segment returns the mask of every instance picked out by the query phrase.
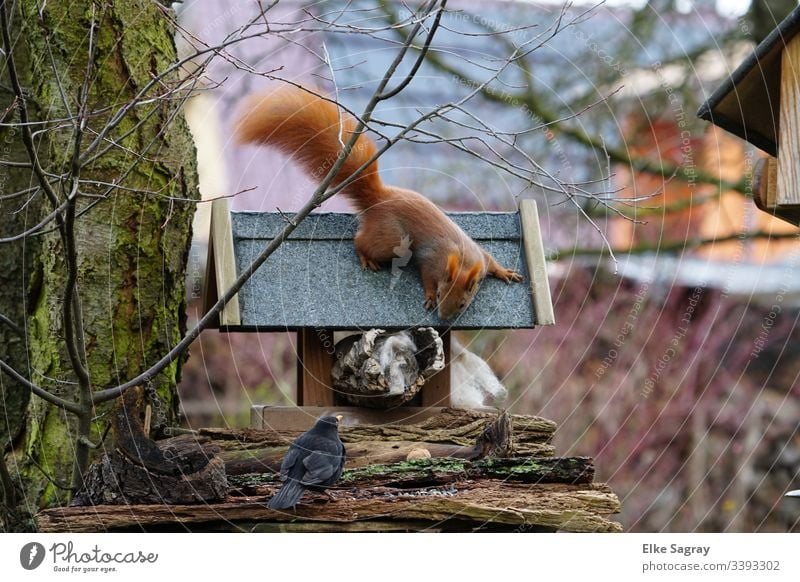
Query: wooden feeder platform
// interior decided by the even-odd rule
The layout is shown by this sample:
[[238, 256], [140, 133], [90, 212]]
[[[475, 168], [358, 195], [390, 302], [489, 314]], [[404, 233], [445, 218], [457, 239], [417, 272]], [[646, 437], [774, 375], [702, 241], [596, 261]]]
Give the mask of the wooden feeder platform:
[[[278, 411], [260, 410], [261, 415], [273, 413], [285, 425], [250, 429], [207, 429], [159, 442], [159, 446], [174, 451], [200, 447], [211, 459], [210, 465], [224, 466], [226, 489], [218, 500], [189, 503], [137, 503], [125, 487], [105, 497], [116, 502], [43, 510], [36, 518], [42, 532], [157, 531], [364, 532], [416, 531], [613, 532], [623, 529], [611, 518], [620, 508], [618, 498], [607, 485], [594, 482], [593, 460], [585, 457], [555, 458], [551, 440], [556, 427], [552, 421], [533, 416], [505, 415], [483, 410], [427, 409], [422, 416], [374, 424], [361, 423], [363, 409], [336, 409], [352, 422], [339, 428], [349, 455], [342, 479], [331, 491], [333, 499], [319, 493], [306, 492], [295, 510], [275, 511], [265, 505], [279, 485], [276, 474], [289, 443], [313, 423], [315, 410], [295, 408]], [[498, 426], [502, 419], [510, 437], [507, 456], [483, 455], [480, 444], [488, 430]], [[151, 473], [136, 482], [157, 487], [161, 476]], [[423, 448], [432, 458], [407, 460]], [[138, 490], [132, 493], [150, 499], [156, 492]], [[184, 475], [180, 478], [191, 481], [194, 475]]]

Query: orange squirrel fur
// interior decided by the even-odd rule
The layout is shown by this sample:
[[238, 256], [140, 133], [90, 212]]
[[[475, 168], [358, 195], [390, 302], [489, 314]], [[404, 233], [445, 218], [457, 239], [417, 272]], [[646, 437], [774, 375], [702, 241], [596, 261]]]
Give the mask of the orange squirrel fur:
[[[431, 309], [437, 306], [440, 319], [449, 319], [460, 314], [471, 304], [483, 279], [489, 274], [508, 283], [522, 280], [521, 275], [498, 264], [491, 254], [471, 239], [441, 210], [425, 197], [413, 191], [383, 184], [378, 173], [378, 163], [374, 160], [362, 174], [342, 191], [360, 211], [359, 228], [354, 240], [356, 252], [363, 267], [374, 270], [397, 257], [395, 248], [402, 245], [403, 239], [410, 240], [410, 249], [418, 263], [425, 295], [424, 308]], [[265, 94], [256, 94], [249, 97], [236, 127], [236, 135], [240, 143], [258, 143], [275, 147], [302, 164], [315, 179], [321, 180], [335, 163], [341, 149], [341, 144], [349, 141], [357, 125], [356, 121], [333, 103], [302, 89], [291, 87]], [[376, 153], [376, 145], [363, 133], [355, 143], [351, 152], [333, 181], [336, 186], [352, 175]]]

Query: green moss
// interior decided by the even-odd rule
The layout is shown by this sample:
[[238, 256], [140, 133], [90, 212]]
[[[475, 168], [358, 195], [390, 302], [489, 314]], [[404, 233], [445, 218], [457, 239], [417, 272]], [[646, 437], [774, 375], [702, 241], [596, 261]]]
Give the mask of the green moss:
[[[181, 338], [184, 300], [183, 275], [191, 232], [192, 204], [171, 204], [164, 198], [119, 191], [95, 206], [76, 226], [79, 266], [79, 283], [86, 336], [89, 373], [96, 388], [103, 388], [137, 375], [160, 358]], [[157, 73], [166, 69], [176, 57], [169, 25], [156, 5], [148, 0], [129, 1], [97, 4], [96, 60], [89, 98], [90, 109], [112, 106], [113, 111], [130, 98]], [[87, 0], [50, 0], [44, 7], [44, 19], [39, 19], [37, 2], [19, 2], [14, 19], [25, 59], [20, 59], [20, 75], [31, 96], [31, 108], [41, 107], [41, 117], [59, 118], [66, 115], [47, 49], [48, 43], [71, 109], [87, 68], [88, 26], [92, 19], [92, 3]], [[168, 127], [163, 127], [175, 105], [158, 102], [134, 108], [110, 135], [116, 142], [146, 157], [138, 169], [123, 177], [134, 156], [116, 147], [82, 171], [84, 177], [121, 184], [131, 189], [152, 190], [182, 198], [198, 197], [194, 152], [188, 129], [180, 116]], [[76, 385], [52, 382], [46, 378], [75, 381], [64, 345], [61, 304], [66, 276], [58, 233], [51, 233], [29, 241], [41, 281], [27, 303], [28, 353], [15, 364], [20, 369], [34, 369], [33, 379], [69, 399], [78, 401]], [[74, 431], [69, 429], [74, 419], [35, 398], [28, 405], [26, 433], [18, 459], [30, 455], [60, 482], [69, 481]], [[71, 153], [71, 128], [47, 134], [38, 145], [42, 163], [52, 173], [64, 173]], [[42, 506], [62, 501], [63, 493], [47, 481], [34, 466], [23, 467], [29, 502], [38, 498]], [[155, 379], [155, 386], [172, 409], [180, 363], [175, 362]], [[111, 114], [91, 118], [91, 128], [98, 132]], [[96, 438], [104, 426], [95, 426], [92, 433]], [[153, 95], [163, 91], [163, 85], [155, 85]], [[89, 131], [83, 144], [93, 141]], [[137, 122], [147, 120], [133, 132]], [[50, 211], [46, 203], [40, 213]], [[102, 193], [99, 187], [89, 192]]]
[[372, 478], [393, 477], [406, 477], [410, 475], [418, 475], [423, 476], [434, 471], [438, 474], [457, 473], [464, 473], [470, 464], [466, 460], [437, 458], [435, 459], [423, 459], [396, 463], [387, 465], [383, 464], [376, 464], [344, 471], [342, 481], [346, 482]]

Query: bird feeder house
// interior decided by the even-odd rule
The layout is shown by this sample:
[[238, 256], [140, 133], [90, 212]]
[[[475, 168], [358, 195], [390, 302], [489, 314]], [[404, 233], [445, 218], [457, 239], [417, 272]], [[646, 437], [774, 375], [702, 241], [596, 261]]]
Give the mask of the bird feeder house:
[[796, 225], [800, 224], [800, 34], [800, 8], [797, 8], [775, 29], [713, 94], [698, 112], [698, 116], [738, 136], [766, 152], [769, 156], [759, 161], [754, 180], [753, 196], [757, 206], [762, 210]]
[[[515, 329], [554, 324], [554, 320], [536, 202], [524, 199], [517, 213], [453, 213], [448, 215], [470, 236], [490, 252], [502, 264], [523, 274], [524, 282], [509, 284], [487, 277], [471, 306], [459, 318], [445, 322], [423, 308], [423, 288], [412, 256], [376, 272], [363, 269], [357, 260], [353, 240], [359, 222], [356, 215], [340, 213], [310, 214], [254, 274], [219, 315], [219, 330], [227, 332], [260, 332], [293, 331], [297, 333], [297, 406], [329, 408], [337, 404], [330, 380], [335, 360], [333, 345], [335, 331], [408, 330], [428, 327], [437, 330], [444, 352], [444, 368], [429, 378], [414, 403], [423, 407], [450, 405], [449, 336], [450, 330]], [[214, 201], [207, 266], [205, 304], [208, 309], [283, 228], [291, 216], [283, 213], [230, 212], [226, 200]]]

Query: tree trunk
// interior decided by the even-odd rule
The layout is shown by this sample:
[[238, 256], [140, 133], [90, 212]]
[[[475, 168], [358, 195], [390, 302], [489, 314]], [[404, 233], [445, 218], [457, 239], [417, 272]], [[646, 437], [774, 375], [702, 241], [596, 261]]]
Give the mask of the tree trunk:
[[[108, 151], [82, 170], [81, 178], [120, 185], [125, 189], [113, 189], [97, 184], [83, 184], [75, 226], [78, 272], [77, 287], [84, 330], [89, 375], [93, 389], [102, 389], [133, 377], [164, 355], [184, 332], [185, 271], [195, 204], [177, 199], [197, 199], [195, 156], [189, 130], [178, 111], [179, 103], [175, 98], [136, 105], [109, 135]], [[76, 111], [80, 89], [89, 68], [88, 110], [110, 109], [88, 119], [84, 144], [90, 143], [112, 115], [154, 77], [176, 61], [173, 31], [157, 2], [142, 0], [110, 3], [81, 0], [51, 0], [46, 3], [24, 0], [9, 8], [15, 62], [28, 99], [31, 121], [63, 119]], [[0, 356], [35, 383], [70, 400], [78, 401], [78, 386], [64, 343], [63, 302], [67, 274], [63, 244], [57, 231], [25, 239], [17, 245], [0, 245], [0, 312], [24, 327], [25, 339], [6, 342], [12, 332], [0, 323]], [[70, 493], [59, 486], [69, 482], [74, 459], [76, 418], [28, 393], [3, 377], [3, 417], [12, 420], [0, 429], [4, 445], [10, 437], [14, 448], [6, 457], [11, 474], [22, 481], [28, 511], [65, 502]], [[36, 147], [45, 170], [58, 175], [69, 170], [74, 135], [71, 123], [61, 129], [37, 134]], [[35, 224], [53, 208], [40, 191], [23, 211], [10, 217], [10, 212], [22, 206], [28, 196], [0, 202], [2, 236], [17, 233]], [[153, 385], [163, 401], [167, 420], [175, 415], [179, 361], [154, 378]], [[2, 194], [37, 184], [29, 169], [0, 167], [4, 175]], [[27, 161], [18, 128], [3, 128], [3, 160]], [[4, 66], [0, 110], [10, 108], [4, 122], [17, 121], [7, 70]], [[92, 427], [93, 439], [98, 440], [108, 420], [101, 420]], [[176, 75], [155, 86], [153, 97], [178, 79]], [[95, 50], [93, 67], [88, 65], [90, 36]], [[128, 171], [138, 154], [145, 156], [134, 170]]]

